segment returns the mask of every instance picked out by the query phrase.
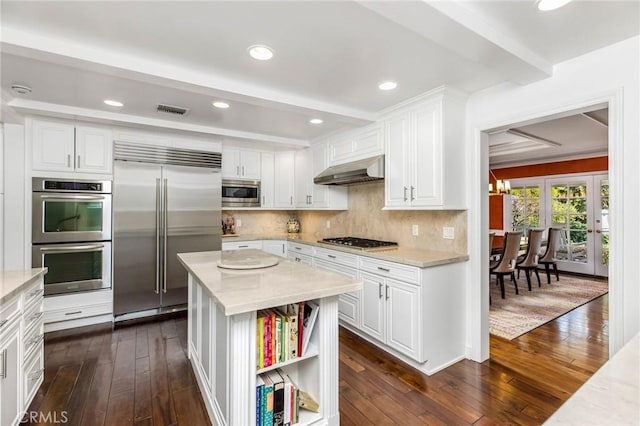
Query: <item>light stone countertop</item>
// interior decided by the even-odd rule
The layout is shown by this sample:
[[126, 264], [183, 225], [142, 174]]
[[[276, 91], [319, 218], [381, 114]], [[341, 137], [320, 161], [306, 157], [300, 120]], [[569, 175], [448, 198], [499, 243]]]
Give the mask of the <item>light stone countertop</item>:
[[272, 256], [260, 250], [247, 249], [239, 250], [186, 253], [178, 254], [178, 258], [188, 271], [198, 279], [210, 293], [216, 302], [227, 316], [308, 300], [332, 296], [361, 289], [361, 282], [333, 273], [314, 268], [301, 263], [282, 258], [277, 265], [271, 267], [246, 270], [235, 270], [219, 268], [217, 265], [222, 255], [241, 257]]
[[634, 337], [608, 361], [546, 421], [545, 425], [640, 425], [640, 333]]
[[8, 300], [20, 291], [26, 286], [32, 283], [47, 272], [47, 267], [43, 268], [35, 268], [22, 270], [0, 271], [0, 304], [1, 304]]
[[364, 256], [417, 267], [424, 268], [453, 263], [463, 262], [469, 260], [469, 256], [466, 254], [425, 249], [415, 249], [400, 247], [396, 249], [369, 252], [342, 246], [333, 245], [317, 242], [322, 238], [306, 234], [284, 234], [246, 235], [242, 235], [227, 237], [222, 237], [222, 242], [265, 240], [281, 240], [296, 241], [314, 246], [346, 252]]

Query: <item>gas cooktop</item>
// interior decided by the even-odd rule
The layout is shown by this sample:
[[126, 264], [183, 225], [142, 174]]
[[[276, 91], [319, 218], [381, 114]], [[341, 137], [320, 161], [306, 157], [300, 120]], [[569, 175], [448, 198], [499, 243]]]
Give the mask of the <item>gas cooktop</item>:
[[336, 237], [334, 238], [326, 238], [318, 241], [318, 242], [328, 244], [349, 247], [349, 248], [358, 249], [365, 251], [370, 251], [389, 250], [396, 249], [398, 245], [396, 242], [392, 242], [375, 240], [355, 237]]

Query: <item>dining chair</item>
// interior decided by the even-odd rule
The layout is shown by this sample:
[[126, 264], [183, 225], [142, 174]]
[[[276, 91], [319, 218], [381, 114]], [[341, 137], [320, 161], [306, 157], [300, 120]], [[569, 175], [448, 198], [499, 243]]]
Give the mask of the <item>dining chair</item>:
[[501, 298], [505, 299], [504, 276], [509, 275], [511, 278], [514, 284], [516, 294], [519, 294], [517, 282], [515, 275], [515, 268], [523, 232], [518, 231], [516, 232], [509, 232], [505, 233], [502, 255], [499, 262], [490, 269], [490, 274], [495, 275], [501, 289]]
[[526, 277], [529, 291], [531, 291], [531, 271], [534, 271], [538, 281], [538, 285], [540, 288], [541, 284], [538, 270], [539, 252], [541, 247], [543, 234], [545, 230], [543, 229], [528, 229], [527, 248], [525, 254], [518, 257], [516, 264], [516, 268], [518, 272], [518, 277], [519, 279], [520, 270], [524, 270]]
[[[493, 241], [495, 236], [495, 232], [490, 232], [489, 235], [489, 270], [491, 270], [493, 266], [497, 265], [497, 261], [493, 261], [492, 259]], [[490, 304], [492, 303], [491, 299], [491, 295], [489, 295], [489, 300]]]
[[538, 260], [538, 264], [544, 265], [547, 278], [548, 284], [550, 284], [550, 266], [553, 266], [554, 272], [556, 276], [557, 281], [559, 281], [559, 275], [557, 267], [557, 260], [555, 256], [560, 244], [562, 229], [558, 228], [549, 228], [548, 232], [547, 243], [547, 247], [545, 252]]

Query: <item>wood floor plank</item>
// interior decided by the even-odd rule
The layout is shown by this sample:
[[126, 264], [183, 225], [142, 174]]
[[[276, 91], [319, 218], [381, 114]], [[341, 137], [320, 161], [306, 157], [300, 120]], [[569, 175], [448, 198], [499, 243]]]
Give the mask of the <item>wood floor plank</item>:
[[181, 389], [174, 392], [173, 397], [175, 404], [178, 423], [183, 425], [202, 426], [209, 425], [210, 423], [208, 416], [205, 411], [200, 394], [197, 387], [193, 386]]
[[122, 392], [110, 396], [109, 400], [107, 413], [105, 421], [105, 425], [113, 425], [124, 426], [133, 424], [134, 410], [134, 400], [129, 392]]
[[82, 425], [93, 426], [104, 425], [108, 407], [110, 393], [106, 390], [111, 388], [111, 384], [114, 366], [112, 364], [103, 362], [97, 364], [91, 385], [86, 397], [89, 403], [85, 404], [84, 410], [82, 416]]

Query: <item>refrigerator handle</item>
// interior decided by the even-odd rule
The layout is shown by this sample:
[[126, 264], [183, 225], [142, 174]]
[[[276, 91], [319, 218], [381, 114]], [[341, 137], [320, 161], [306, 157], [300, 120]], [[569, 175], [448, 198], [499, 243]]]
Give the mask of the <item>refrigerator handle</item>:
[[164, 256], [162, 264], [163, 264], [163, 293], [167, 293], [167, 245], [168, 223], [167, 216], [168, 218], [168, 179], [164, 177], [164, 181], [163, 190], [164, 191], [163, 202], [164, 204], [162, 209], [163, 211], [163, 250], [163, 256]]
[[161, 194], [160, 189], [160, 180], [158, 177], [156, 180], [156, 282], [155, 293], [159, 295], [160, 287], [160, 271], [159, 267], [160, 253], [160, 229], [161, 221], [160, 217], [161, 213], [160, 204], [160, 198]]

